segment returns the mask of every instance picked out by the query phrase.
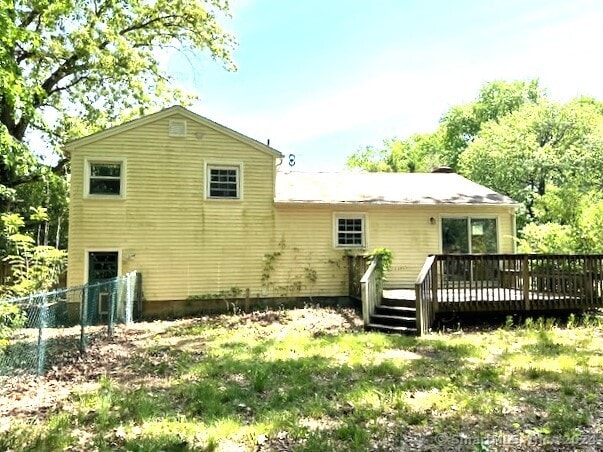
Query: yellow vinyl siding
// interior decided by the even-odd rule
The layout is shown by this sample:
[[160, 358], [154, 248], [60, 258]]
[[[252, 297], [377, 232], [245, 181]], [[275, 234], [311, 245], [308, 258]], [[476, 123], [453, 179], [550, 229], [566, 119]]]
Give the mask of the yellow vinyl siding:
[[[86, 280], [85, 267], [86, 249], [115, 247], [122, 249], [124, 258], [122, 272], [137, 269], [143, 274], [145, 298], [157, 300], [176, 300], [238, 287], [258, 287], [261, 278], [262, 258], [272, 239], [266, 232], [273, 228], [274, 157], [240, 141], [188, 120], [186, 138], [172, 138], [167, 135], [171, 116], [83, 146], [72, 152], [71, 212], [69, 254], [69, 285], [81, 284]], [[127, 190], [125, 199], [100, 199], [84, 198], [84, 159], [127, 158]], [[242, 165], [243, 198], [239, 200], [205, 200], [205, 163], [238, 162]]]
[[[347, 295], [347, 268], [345, 258], [346, 251], [335, 247], [333, 231], [334, 225], [333, 215], [337, 213], [351, 214], [355, 212], [365, 215], [366, 245], [364, 249], [350, 248], [348, 253], [355, 254], [369, 253], [377, 247], [388, 247], [394, 255], [392, 270], [388, 275], [386, 285], [412, 287], [427, 256], [441, 252], [441, 239], [440, 218], [448, 215], [497, 218], [499, 233], [499, 252], [513, 253], [512, 222], [512, 211], [507, 207], [469, 206], [405, 206], [383, 205], [349, 206], [315, 206], [290, 204], [277, 206], [278, 219], [277, 228], [284, 239], [286, 247], [279, 259], [281, 266], [277, 279], [286, 280], [296, 268], [295, 262], [304, 265], [309, 261], [319, 277], [315, 283], [305, 280], [303, 268], [297, 270], [293, 281], [301, 279], [304, 283], [303, 295]], [[436, 225], [429, 222], [432, 217], [436, 220]]]
[[[376, 208], [369, 211], [369, 239], [368, 246], [369, 250], [379, 247], [386, 247], [392, 250], [394, 257], [392, 270], [388, 275], [386, 284], [390, 286], [409, 286], [413, 285], [426, 258], [430, 254], [441, 253], [441, 218], [449, 216], [464, 216], [497, 218], [499, 241], [499, 252], [508, 253], [513, 253], [512, 222], [512, 212], [506, 207], [472, 206], [417, 206], [393, 207], [386, 208]], [[431, 218], [435, 218], [435, 224], [431, 224]]]
[[[90, 250], [115, 249], [122, 253], [121, 272], [136, 270], [142, 272], [144, 297], [150, 301], [169, 301], [184, 300], [192, 296], [206, 296], [235, 288], [244, 291], [248, 288], [252, 297], [296, 296], [340, 296], [348, 294], [347, 251], [334, 247], [334, 213], [361, 213], [365, 215], [366, 248], [351, 250], [354, 254], [370, 252], [377, 247], [389, 247], [394, 253], [393, 269], [386, 282], [391, 285], [412, 285], [427, 255], [440, 252], [440, 218], [447, 215], [494, 216], [498, 219], [500, 252], [513, 252], [512, 210], [507, 207], [468, 206], [322, 205], [274, 204], [275, 156], [233, 136], [187, 118], [187, 138], [169, 138], [169, 120], [181, 117], [176, 114], [129, 128], [95, 141], [83, 141], [72, 150], [72, 163], [68, 285], [79, 285], [86, 281], [86, 252]], [[85, 160], [125, 159], [126, 197], [116, 199], [84, 197]], [[206, 165], [240, 164], [242, 199], [205, 199]], [[430, 223], [430, 217], [437, 219], [435, 226]]]

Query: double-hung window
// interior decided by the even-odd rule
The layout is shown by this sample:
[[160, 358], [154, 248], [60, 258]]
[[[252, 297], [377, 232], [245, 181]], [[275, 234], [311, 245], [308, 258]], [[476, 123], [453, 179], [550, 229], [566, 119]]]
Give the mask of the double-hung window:
[[345, 248], [361, 248], [365, 246], [365, 219], [363, 215], [339, 215], [335, 217], [335, 241], [336, 247]]
[[93, 195], [123, 197], [124, 187], [123, 181], [124, 175], [124, 165], [123, 161], [89, 161], [87, 170], [88, 174], [87, 187], [86, 195]]
[[207, 170], [207, 198], [228, 199], [237, 199], [241, 198], [240, 170], [240, 166], [226, 166], [208, 165]]

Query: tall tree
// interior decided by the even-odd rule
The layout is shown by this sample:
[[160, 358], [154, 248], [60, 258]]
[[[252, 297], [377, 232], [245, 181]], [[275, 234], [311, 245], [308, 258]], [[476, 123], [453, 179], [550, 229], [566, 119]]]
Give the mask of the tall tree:
[[430, 134], [416, 134], [405, 140], [394, 139], [384, 139], [383, 146], [380, 150], [370, 146], [360, 149], [348, 158], [347, 164], [348, 168], [362, 168], [368, 171], [399, 172], [428, 172], [440, 164], [440, 155], [442, 144], [442, 135], [437, 133]]
[[442, 116], [439, 127], [431, 134], [416, 134], [405, 140], [395, 138], [385, 141], [382, 149], [377, 150], [372, 147], [360, 149], [348, 159], [347, 166], [352, 167], [359, 167], [372, 171], [412, 172], [417, 171], [430, 171], [434, 165], [448, 165], [457, 171], [459, 156], [479, 134], [483, 126], [490, 122], [496, 122], [527, 104], [537, 104], [545, 99], [545, 93], [536, 79], [531, 81], [495, 81], [485, 84], [481, 89], [475, 101], [453, 107]]
[[496, 122], [491, 121], [484, 125], [479, 134], [460, 156], [459, 170], [469, 178], [510, 196], [525, 205], [529, 220], [567, 224], [573, 223], [579, 213], [579, 197], [594, 190], [600, 190], [603, 177], [603, 118], [600, 103], [590, 99], [577, 99], [564, 105], [544, 102], [537, 104], [527, 104]]
[[[13, 194], [7, 190], [41, 178], [44, 172], [32, 147], [31, 137], [37, 133], [37, 139], [57, 148], [66, 140], [107, 126], [124, 119], [123, 114], [136, 115], [169, 103], [185, 102], [188, 98], [174, 86], [169, 75], [162, 71], [159, 58], [162, 51], [173, 49], [184, 51], [207, 51], [214, 59], [219, 60], [229, 69], [234, 69], [230, 53], [234, 43], [233, 37], [220, 28], [217, 17], [228, 13], [227, 0], [0, 0], [0, 126], [0, 187], [0, 194], [5, 200]], [[61, 155], [54, 172], [61, 172], [67, 160]]]
[[443, 161], [456, 170], [459, 156], [475, 138], [481, 130], [483, 125], [491, 121], [496, 122], [527, 104], [536, 104], [545, 99], [545, 91], [540, 88], [538, 80], [508, 82], [499, 80], [485, 84], [480, 91], [476, 100], [470, 103], [452, 107], [442, 118], [440, 127], [443, 135], [441, 152]]

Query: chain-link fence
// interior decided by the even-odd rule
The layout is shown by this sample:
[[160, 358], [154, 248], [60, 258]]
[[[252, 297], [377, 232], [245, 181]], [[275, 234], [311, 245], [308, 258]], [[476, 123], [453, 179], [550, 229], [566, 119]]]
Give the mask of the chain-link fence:
[[43, 374], [49, 357], [68, 348], [78, 348], [84, 353], [88, 341], [89, 327], [96, 325], [106, 325], [108, 335], [112, 335], [116, 323], [130, 324], [133, 320], [135, 305], [141, 301], [140, 274], [135, 271], [123, 276], [91, 284], [18, 298], [0, 301], [0, 374], [12, 374], [22, 372], [35, 372], [39, 375]]

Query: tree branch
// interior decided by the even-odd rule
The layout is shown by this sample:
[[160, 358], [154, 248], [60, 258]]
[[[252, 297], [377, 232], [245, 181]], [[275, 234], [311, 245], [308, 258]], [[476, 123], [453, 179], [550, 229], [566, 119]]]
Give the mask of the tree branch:
[[49, 92], [48, 93], [49, 96], [56, 93], [67, 90], [75, 86], [80, 83], [80, 82], [89, 78], [89, 74], [85, 74], [78, 77], [73, 77], [75, 78], [71, 82], [64, 86], [58, 86], [58, 85]]
[[155, 18], [149, 20], [145, 22], [137, 23], [139, 24], [134, 24], [129, 27], [127, 27], [118, 33], [122, 36], [130, 32], [146, 28], [152, 24], [157, 22], [161, 22], [168, 19], [174, 19], [178, 17], [178, 15], [167, 15], [165, 16], [159, 16]]
[[18, 25], [19, 27], [24, 29], [28, 27], [39, 15], [40, 13], [33, 8], [31, 10], [25, 19]]
[[69, 162], [70, 161], [68, 158], [64, 157], [59, 160], [59, 162], [55, 166], [51, 168], [52, 172], [57, 175], [62, 175], [64, 174], [64, 170], [66, 166]]

